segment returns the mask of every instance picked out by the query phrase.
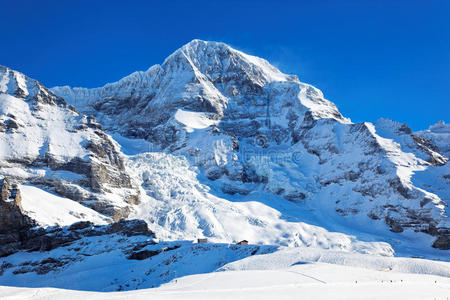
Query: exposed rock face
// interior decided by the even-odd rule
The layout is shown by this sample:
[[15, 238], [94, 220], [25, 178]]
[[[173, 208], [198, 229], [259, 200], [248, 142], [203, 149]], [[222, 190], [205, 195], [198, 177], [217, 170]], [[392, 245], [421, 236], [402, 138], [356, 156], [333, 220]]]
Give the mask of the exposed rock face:
[[139, 203], [138, 190], [132, 186], [131, 180], [124, 167], [122, 156], [111, 138], [103, 131], [102, 127], [94, 118], [81, 115], [70, 105], [36, 81], [8, 68], [0, 66], [0, 146], [2, 150], [0, 156], [0, 175], [12, 177], [19, 183], [30, 183], [55, 192], [60, 195], [72, 199], [109, 216], [115, 220], [126, 217], [131, 210], [129, 205]]
[[146, 223], [141, 220], [122, 220], [108, 225], [96, 225], [87, 221], [75, 223], [70, 226], [62, 227], [57, 226], [45, 228], [39, 227], [31, 228], [20, 228], [16, 226], [15, 231], [0, 234], [0, 257], [6, 256], [22, 250], [31, 251], [49, 251], [59, 247], [66, 247], [70, 245], [74, 242], [87, 237], [110, 235], [114, 234], [128, 237], [139, 236], [154, 237], [154, 233], [149, 230]]
[[[378, 222], [383, 222], [394, 232], [412, 230], [438, 236], [449, 228], [447, 207], [449, 199], [440, 190], [420, 185], [412, 174], [448, 167], [448, 158], [428, 139], [413, 133], [407, 125], [387, 120], [380, 120], [376, 124], [366, 123], [355, 124], [341, 115], [335, 105], [326, 99], [318, 89], [298, 81], [297, 77], [283, 74], [264, 60], [241, 53], [222, 43], [194, 40], [168, 57], [163, 64], [154, 66], [145, 72], [137, 72], [117, 82], [95, 89], [57, 87], [52, 90], [82, 111], [95, 115], [108, 130], [133, 138], [142, 138], [152, 143], [155, 152], [161, 150], [188, 157], [194, 165], [200, 166], [205, 177], [214, 181], [224, 193], [244, 196], [261, 189], [297, 203], [307, 202], [317, 210], [332, 209], [358, 226], [364, 225], [362, 215]], [[450, 189], [447, 182], [444, 191]], [[440, 241], [435, 247], [442, 248]]]
[[181, 246], [177, 245], [176, 245], [172, 247], [167, 247], [160, 250], [144, 250], [138, 251], [138, 249], [146, 246], [143, 244], [134, 247], [130, 253], [127, 258], [129, 259], [136, 260], [143, 260], [159, 254], [163, 252], [174, 250], [179, 248]]
[[450, 232], [447, 230], [446, 232], [442, 232], [439, 234], [441, 234], [435, 241], [432, 246], [435, 248], [437, 248], [443, 250], [450, 250]]
[[21, 202], [20, 190], [18, 189], [16, 184], [11, 183], [8, 178], [4, 178], [1, 182], [0, 207], [0, 234], [7, 234], [17, 232], [28, 229], [35, 225], [35, 222], [25, 214], [22, 207]]

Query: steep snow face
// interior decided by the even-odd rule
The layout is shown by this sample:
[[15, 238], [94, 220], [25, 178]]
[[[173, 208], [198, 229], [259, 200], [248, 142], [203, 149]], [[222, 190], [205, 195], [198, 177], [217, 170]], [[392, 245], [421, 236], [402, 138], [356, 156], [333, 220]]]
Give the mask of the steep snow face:
[[[112, 139], [103, 132], [100, 125], [93, 118], [80, 115], [61, 98], [55, 95], [37, 82], [20, 73], [4, 67], [0, 67], [0, 176], [12, 178], [20, 183], [32, 183], [79, 202], [113, 218], [126, 214], [129, 210], [127, 201], [136, 195], [136, 190], [132, 188], [129, 176], [125, 172], [121, 156]], [[40, 198], [41, 193], [36, 193], [35, 197]], [[36, 200], [48, 201], [44, 198]], [[48, 198], [50, 202], [54, 198]]]
[[81, 221], [89, 221], [94, 222], [97, 224], [106, 224], [109, 218], [89, 208], [84, 206], [77, 202], [67, 198], [62, 197], [31, 185], [22, 185], [19, 187], [22, 197], [22, 206], [26, 213], [41, 226], [45, 227], [58, 225], [61, 226], [66, 226]]
[[190, 133], [191, 131], [192, 133], [194, 129], [204, 129], [213, 125], [217, 125], [219, 122], [216, 120], [211, 119], [207, 117], [207, 115], [203, 113], [186, 111], [180, 109], [176, 112], [175, 117], [175, 119], [180, 123], [185, 125], [186, 127], [186, 131]]
[[[448, 162], [445, 164], [440, 166], [430, 167], [426, 171], [415, 174], [413, 178], [414, 184], [426, 190], [434, 193], [446, 202], [446, 208], [448, 213], [450, 205], [450, 163]], [[450, 158], [450, 125], [441, 121], [431, 126], [430, 126], [428, 130], [416, 132], [414, 134], [422, 138], [426, 141], [434, 145], [438, 146], [440, 152], [448, 158]]]
[[[143, 139], [149, 142], [148, 151], [169, 153], [186, 158], [191, 166], [199, 167], [200, 182], [223, 194], [223, 198], [230, 200], [236, 195], [245, 199], [254, 199], [255, 193], [266, 193], [257, 201], [263, 201], [273, 194], [299, 206], [306, 205], [319, 220], [330, 220], [340, 228], [361, 228], [379, 236], [385, 235], [386, 225], [392, 232], [424, 232], [438, 237], [433, 246], [443, 249], [450, 248], [449, 228], [444, 193], [415, 181], [416, 175], [446, 165], [448, 159], [431, 143], [410, 131], [407, 126], [387, 120], [381, 120], [375, 124], [365, 123], [353, 124], [341, 115], [335, 105], [326, 99], [318, 89], [298, 81], [297, 77], [283, 74], [265, 60], [247, 55], [222, 43], [194, 40], [170, 55], [162, 64], [151, 67], [148, 71], [135, 73], [117, 82], [95, 89], [56, 87], [53, 91], [84, 112], [94, 114], [106, 129], [118, 136]], [[190, 232], [200, 229], [206, 236], [224, 236], [221, 232], [224, 220], [217, 220], [213, 210], [213, 217], [199, 214], [198, 223]], [[171, 229], [162, 215], [148, 209], [147, 213], [159, 224]], [[182, 224], [186, 214], [181, 212], [170, 217], [178, 224]], [[191, 195], [187, 200], [193, 208], [200, 195]], [[182, 234], [184, 228], [172, 227]], [[173, 197], [163, 200], [169, 204]], [[197, 207], [192, 214], [202, 209]]]
[[450, 158], [450, 124], [446, 124], [444, 121], [440, 121], [432, 126], [430, 126], [428, 130], [416, 132], [415, 134], [429, 140], [434, 144], [439, 147], [439, 151], [447, 157]]

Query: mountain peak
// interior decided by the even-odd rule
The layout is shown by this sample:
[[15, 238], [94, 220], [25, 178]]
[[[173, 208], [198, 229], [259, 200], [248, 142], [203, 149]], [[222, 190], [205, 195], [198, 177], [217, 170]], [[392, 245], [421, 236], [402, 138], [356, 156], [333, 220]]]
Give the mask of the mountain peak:
[[223, 48], [227, 48], [231, 49], [231, 47], [225, 43], [224, 42], [212, 41], [207, 41], [199, 39], [194, 39], [189, 42], [183, 45], [181, 48], [191, 48], [204, 47]]
[[441, 133], [446, 133], [450, 134], [450, 124], [446, 124], [444, 121], [440, 120], [435, 124], [431, 125], [428, 130], [432, 132]]
[[177, 50], [164, 61], [163, 66], [183, 61], [189, 64], [194, 70], [202, 73], [213, 80], [218, 77], [222, 77], [227, 74], [234, 73], [247, 75], [249, 79], [262, 86], [270, 82], [279, 81], [298, 81], [297, 76], [289, 75], [284, 74], [264, 59], [241, 52], [222, 42], [206, 41], [194, 39]]
[[[107, 84], [100, 88], [88, 89], [82, 88], [56, 87], [51, 90], [79, 109], [82, 113], [95, 115], [99, 118], [106, 116], [117, 120], [117, 115], [127, 114], [121, 125], [104, 122], [115, 127], [128, 124], [130, 118], [136, 119], [132, 135], [135, 136], [135, 130], [141, 132], [138, 136], [145, 137], [149, 134], [148, 130], [169, 120], [180, 109], [186, 109], [191, 111], [216, 114], [214, 118], [224, 121], [238, 119], [244, 122], [258, 118], [263, 115], [270, 119], [269, 109], [294, 107], [300, 117], [307, 111], [311, 111], [311, 117], [316, 119], [329, 118], [345, 123], [351, 122], [341, 115], [334, 104], [325, 99], [321, 91], [307, 84], [301, 83], [296, 76], [284, 74], [264, 59], [246, 54], [221, 42], [193, 40], [172, 53], [161, 65], [155, 65], [144, 72], [136, 72], [116, 82]], [[126, 125], [126, 132], [130, 131], [130, 126]], [[259, 124], [262, 120], [254, 121]]]
[[198, 39], [193, 39], [193, 40], [185, 44], [178, 49], [172, 54], [174, 54], [181, 51], [186, 53], [195, 52], [201, 52], [222, 51], [227, 51], [235, 50], [225, 43], [221, 42], [213, 41], [206, 41]]
[[0, 93], [8, 94], [20, 97], [27, 97], [29, 94], [28, 87], [30, 86], [30, 82], [33, 84], [32, 80], [21, 73], [4, 66], [0, 66]]
[[62, 98], [57, 96], [37, 81], [27, 76], [22, 73], [1, 65], [0, 66], [0, 94], [7, 94], [19, 98], [30, 100], [35, 103], [43, 103], [57, 105], [67, 106], [67, 103]]

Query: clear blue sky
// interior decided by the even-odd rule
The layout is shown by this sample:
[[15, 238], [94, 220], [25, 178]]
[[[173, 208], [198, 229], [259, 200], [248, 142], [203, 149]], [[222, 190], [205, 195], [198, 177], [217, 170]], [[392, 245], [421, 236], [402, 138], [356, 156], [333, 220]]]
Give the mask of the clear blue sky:
[[439, 120], [450, 122], [450, 1], [402, 1], [398, 0], [334, 1], [168, 1], [59, 1], [10, 1], [0, 0], [0, 11], [0, 64], [16, 69], [40, 81], [47, 86], [64, 85], [94, 87], [116, 80], [136, 70], [145, 70], [153, 64], [161, 63], [170, 53], [194, 38], [222, 41], [242, 51], [265, 58], [285, 72], [298, 75], [300, 80], [314, 85], [322, 90], [327, 98], [336, 103], [343, 114], [355, 122], [376, 120], [381, 116], [408, 123], [414, 130], [422, 129]]

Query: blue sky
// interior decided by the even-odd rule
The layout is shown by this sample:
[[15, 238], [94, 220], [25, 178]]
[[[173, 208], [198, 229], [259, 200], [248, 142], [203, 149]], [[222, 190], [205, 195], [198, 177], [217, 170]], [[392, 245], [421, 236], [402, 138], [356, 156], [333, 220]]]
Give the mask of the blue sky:
[[381, 1], [332, 1], [120, 1], [42, 1], [2, 1], [0, 24], [1, 31], [0, 64], [16, 69], [40, 81], [47, 86], [64, 85], [94, 87], [116, 80], [136, 70], [145, 70], [153, 64], [161, 63], [170, 53], [194, 38], [222, 41], [242, 51], [265, 58], [286, 73], [297, 74], [301, 80], [319, 87], [328, 99], [336, 103], [341, 112], [355, 122], [374, 121], [383, 116], [409, 124], [414, 130], [423, 129], [439, 120], [450, 122], [450, 1]]

